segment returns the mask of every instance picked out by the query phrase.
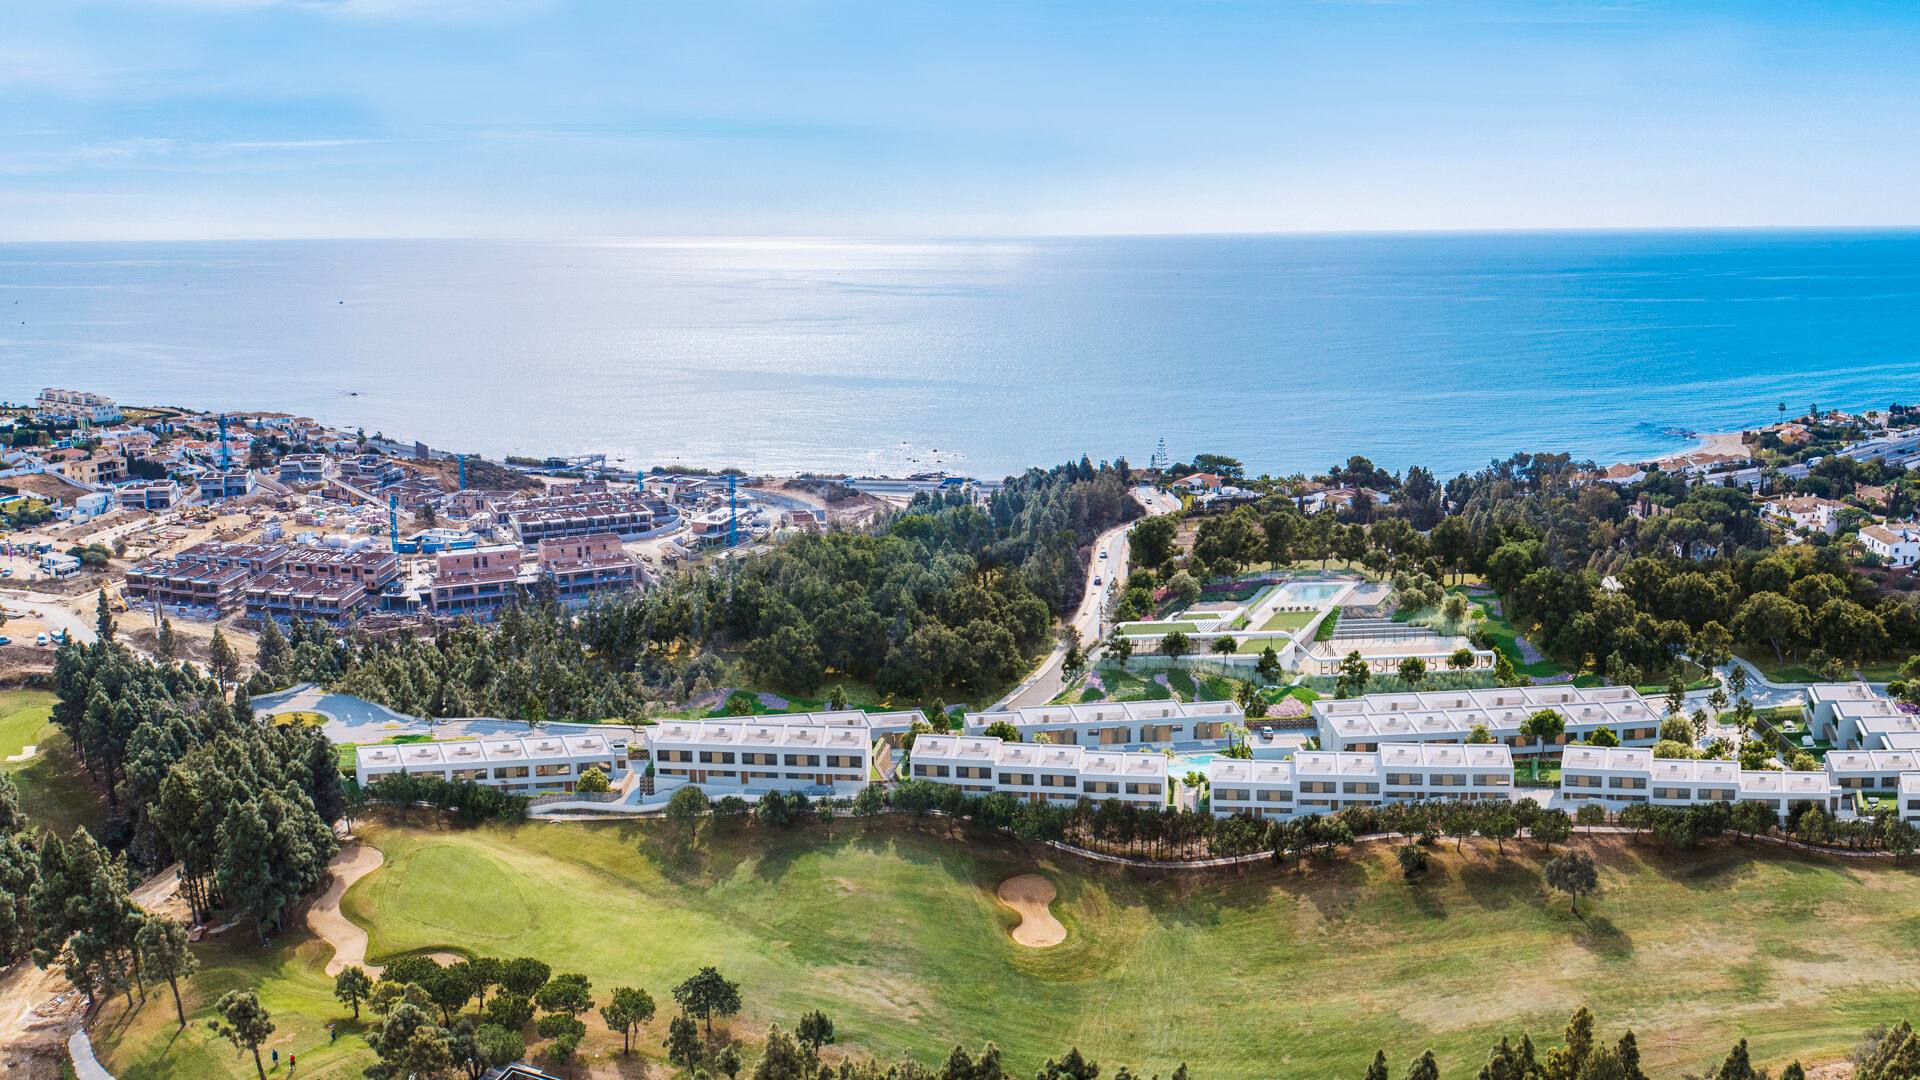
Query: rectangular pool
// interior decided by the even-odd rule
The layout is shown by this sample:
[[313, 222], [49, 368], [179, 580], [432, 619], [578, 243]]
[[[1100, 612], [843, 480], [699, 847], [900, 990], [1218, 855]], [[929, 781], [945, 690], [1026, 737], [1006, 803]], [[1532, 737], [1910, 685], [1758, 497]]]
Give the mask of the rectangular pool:
[[1279, 594], [1280, 602], [1295, 604], [1314, 604], [1326, 601], [1348, 586], [1343, 582], [1290, 582], [1280, 587]]

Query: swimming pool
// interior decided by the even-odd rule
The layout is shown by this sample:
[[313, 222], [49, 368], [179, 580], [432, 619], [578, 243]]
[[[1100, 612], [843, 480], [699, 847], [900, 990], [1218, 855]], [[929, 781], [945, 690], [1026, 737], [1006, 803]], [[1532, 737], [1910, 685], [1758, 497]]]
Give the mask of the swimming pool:
[[1309, 604], [1322, 602], [1332, 597], [1346, 587], [1345, 582], [1291, 582], [1282, 586], [1279, 591], [1279, 599], [1285, 603]]
[[1178, 755], [1178, 760], [1184, 767], [1177, 770], [1169, 770], [1177, 775], [1183, 775], [1189, 771], [1199, 772], [1203, 774], [1207, 773], [1209, 763], [1220, 755], [1213, 752], [1192, 752]]

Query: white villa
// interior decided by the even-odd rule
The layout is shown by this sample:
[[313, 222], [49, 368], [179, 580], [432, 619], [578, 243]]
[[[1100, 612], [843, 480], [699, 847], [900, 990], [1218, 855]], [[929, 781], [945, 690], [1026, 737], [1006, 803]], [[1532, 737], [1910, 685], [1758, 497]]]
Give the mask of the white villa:
[[1393, 743], [1463, 743], [1475, 725], [1485, 725], [1495, 740], [1523, 756], [1540, 750], [1537, 741], [1519, 736], [1519, 727], [1535, 712], [1550, 709], [1564, 717], [1566, 734], [1545, 744], [1545, 754], [1555, 755], [1567, 744], [1584, 740], [1601, 726], [1609, 727], [1624, 745], [1653, 745], [1658, 739], [1659, 715], [1630, 687], [1577, 688], [1570, 685], [1541, 686], [1374, 694], [1350, 699], [1322, 698], [1311, 705], [1323, 750], [1368, 752]]
[[1084, 794], [1096, 802], [1117, 799], [1130, 805], [1153, 808], [1166, 804], [1169, 780], [1167, 756], [1162, 753], [1090, 750], [1081, 746], [1007, 742], [983, 736], [922, 734], [916, 737], [911, 755], [911, 777], [955, 786], [970, 794], [1003, 792], [1025, 801], [1071, 804]]
[[1864, 549], [1878, 557], [1888, 565], [1899, 568], [1909, 567], [1920, 561], [1920, 528], [1910, 525], [1875, 525], [1867, 525], [1859, 531], [1859, 539]]

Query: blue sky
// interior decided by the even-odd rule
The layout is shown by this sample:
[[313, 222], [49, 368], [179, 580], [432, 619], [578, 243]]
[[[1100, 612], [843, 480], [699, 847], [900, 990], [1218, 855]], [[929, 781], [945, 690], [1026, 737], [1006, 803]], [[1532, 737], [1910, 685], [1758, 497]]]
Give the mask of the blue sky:
[[533, 0], [150, 0], [123, 2], [0, 2], [0, 240], [298, 236], [577, 236], [696, 234], [975, 234], [1920, 224], [1920, 4], [1425, 1], [997, 3], [703, 0], [579, 3]]

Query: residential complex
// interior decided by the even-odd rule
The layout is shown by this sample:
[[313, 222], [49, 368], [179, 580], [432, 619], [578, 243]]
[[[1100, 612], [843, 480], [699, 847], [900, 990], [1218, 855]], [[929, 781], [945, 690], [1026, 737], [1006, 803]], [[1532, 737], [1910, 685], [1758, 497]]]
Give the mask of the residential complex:
[[94, 393], [47, 388], [41, 391], [35, 402], [36, 418], [50, 421], [93, 425], [117, 423], [122, 419], [122, 412], [113, 399]]
[[598, 734], [559, 734], [518, 737], [505, 736], [467, 740], [367, 745], [356, 748], [355, 778], [363, 786], [392, 774], [429, 775], [452, 781], [467, 780], [527, 795], [574, 792], [579, 776], [589, 768], [598, 768], [610, 778], [622, 778], [628, 770], [628, 744], [625, 739]]
[[244, 611], [250, 618], [317, 618], [339, 625], [375, 607], [375, 596], [399, 575], [398, 560], [392, 553], [369, 548], [353, 551], [302, 548], [288, 545], [205, 542], [171, 556], [146, 559], [128, 571], [125, 588], [130, 596], [186, 613], [218, 618]]
[[1513, 787], [1513, 761], [1509, 747], [1497, 744], [1453, 745], [1435, 744], [1399, 744], [1368, 752], [1300, 751], [1287, 761], [1214, 758], [1207, 768], [1214, 816], [1244, 813], [1257, 818], [1287, 818], [1308, 814], [1327, 814], [1351, 807], [1376, 807], [1385, 803], [1440, 799], [1511, 799]]
[[1099, 801], [1114, 799], [1139, 807], [1156, 808], [1166, 804], [1169, 791], [1168, 756], [1154, 751], [1097, 750], [1069, 744], [1007, 742], [986, 736], [921, 734], [915, 739], [911, 757], [911, 778], [952, 785], [972, 794], [1004, 793], [1025, 801], [1071, 804], [1083, 796]]
[[[1605, 726], [1625, 745], [1652, 745], [1658, 741], [1659, 714], [1630, 687], [1581, 688], [1563, 685], [1374, 694], [1352, 699], [1320, 699], [1311, 706], [1323, 750], [1370, 751], [1392, 743], [1464, 743], [1475, 726], [1484, 725], [1491, 736], [1521, 757], [1537, 753], [1557, 754], [1567, 743], [1584, 741]], [[1542, 710], [1557, 712], [1565, 722], [1566, 733], [1542, 745], [1518, 732], [1529, 716]]]
[[1158, 746], [1184, 742], [1203, 743], [1227, 738], [1227, 727], [1244, 722], [1243, 711], [1232, 702], [1143, 701], [1034, 706], [1006, 712], [970, 713], [964, 717], [963, 732], [978, 735], [993, 723], [1010, 723], [1025, 742], [1033, 742], [1043, 735], [1051, 744], [1114, 747], [1143, 744]]

